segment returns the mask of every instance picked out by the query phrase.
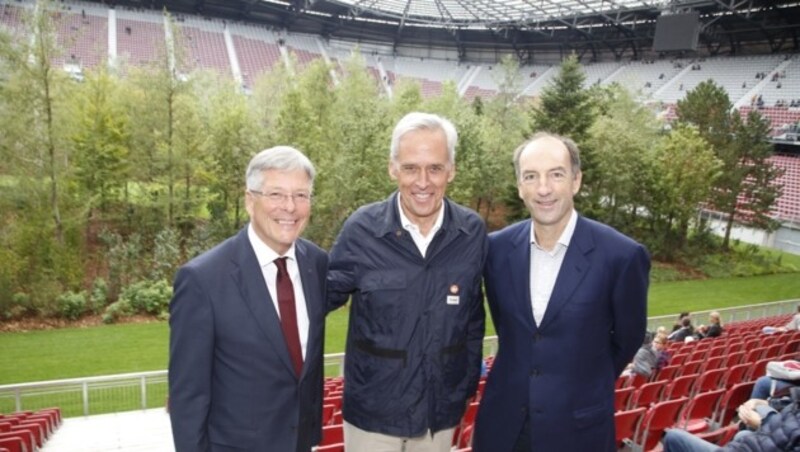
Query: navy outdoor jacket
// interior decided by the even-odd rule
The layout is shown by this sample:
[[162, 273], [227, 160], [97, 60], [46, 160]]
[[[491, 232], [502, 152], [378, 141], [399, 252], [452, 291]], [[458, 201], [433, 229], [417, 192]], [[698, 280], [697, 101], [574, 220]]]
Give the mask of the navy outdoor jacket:
[[331, 251], [328, 279], [328, 309], [332, 310], [342, 306], [352, 296], [346, 349], [343, 410], [343, 419], [361, 429], [401, 437], [413, 437], [453, 427], [459, 422], [469, 397], [475, 392], [480, 374], [485, 315], [481, 285], [481, 274], [487, 251], [486, 229], [482, 220], [475, 212], [446, 199], [443, 223], [423, 258], [408, 232], [400, 224], [396, 192], [386, 200], [359, 208], [345, 223]]

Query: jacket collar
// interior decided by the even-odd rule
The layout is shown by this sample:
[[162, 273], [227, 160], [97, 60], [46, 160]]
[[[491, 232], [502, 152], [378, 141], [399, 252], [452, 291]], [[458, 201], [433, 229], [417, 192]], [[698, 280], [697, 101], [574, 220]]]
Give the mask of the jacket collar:
[[[398, 198], [399, 200], [398, 192], [394, 191], [385, 201], [380, 204], [380, 208], [377, 213], [379, 223], [375, 230], [375, 237], [381, 237], [390, 234], [404, 231], [399, 213]], [[462, 217], [456, 213], [456, 208], [453, 202], [446, 197], [443, 199], [444, 207], [444, 216], [441, 230], [453, 231], [464, 229], [464, 221]]]

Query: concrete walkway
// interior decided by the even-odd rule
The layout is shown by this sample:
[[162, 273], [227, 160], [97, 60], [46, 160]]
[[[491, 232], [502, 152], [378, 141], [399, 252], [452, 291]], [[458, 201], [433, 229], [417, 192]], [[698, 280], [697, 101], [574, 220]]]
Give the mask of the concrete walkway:
[[142, 411], [135, 411], [64, 419], [60, 427], [44, 445], [41, 452], [102, 452], [113, 451], [170, 452], [174, 451], [168, 414], [161, 408]]

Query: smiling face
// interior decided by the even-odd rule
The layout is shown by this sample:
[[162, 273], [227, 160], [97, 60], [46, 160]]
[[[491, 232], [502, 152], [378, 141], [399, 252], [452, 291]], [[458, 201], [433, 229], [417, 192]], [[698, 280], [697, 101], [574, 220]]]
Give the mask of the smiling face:
[[449, 157], [445, 133], [439, 129], [419, 129], [407, 133], [400, 139], [396, 158], [389, 163], [389, 172], [392, 179], [397, 181], [403, 213], [426, 234], [435, 222], [443, 201], [448, 183], [452, 181], [455, 175], [455, 168]]
[[579, 191], [581, 183], [581, 171], [573, 172], [569, 153], [565, 145], [558, 139], [551, 137], [542, 137], [529, 143], [521, 153], [519, 159], [518, 193], [530, 212], [538, 232], [540, 228], [558, 236], [565, 229], [574, 206], [573, 196]]
[[[311, 206], [308, 197], [296, 196], [292, 195], [311, 193], [311, 181], [305, 170], [282, 171], [271, 169], [263, 172], [263, 185], [260, 190], [260, 194], [246, 191], [245, 205], [255, 232], [261, 240], [280, 255], [285, 254], [306, 227], [309, 219]], [[271, 198], [282, 198], [279, 196], [267, 196], [276, 193], [284, 195], [281, 200]]]

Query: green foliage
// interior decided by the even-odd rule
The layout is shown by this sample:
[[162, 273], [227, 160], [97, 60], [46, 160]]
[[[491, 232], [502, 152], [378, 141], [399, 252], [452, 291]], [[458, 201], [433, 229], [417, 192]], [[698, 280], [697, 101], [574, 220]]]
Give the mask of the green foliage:
[[678, 126], [662, 143], [658, 148], [653, 167], [652, 177], [654, 181], [649, 198], [653, 200], [649, 207], [653, 230], [659, 238], [654, 252], [670, 261], [675, 258], [675, 252], [683, 250], [688, 236], [690, 223], [697, 214], [699, 203], [707, 199], [714, 181], [718, 176], [721, 164], [711, 149], [695, 129], [685, 126]]
[[615, 84], [597, 91], [598, 104], [603, 105], [603, 110], [589, 130], [590, 134], [586, 141], [587, 148], [592, 150], [595, 156], [594, 176], [582, 189], [593, 194], [593, 201], [601, 201], [592, 206], [581, 206], [591, 210], [596, 218], [628, 234], [635, 234], [637, 223], [642, 220], [643, 207], [647, 208], [649, 199], [642, 194], [648, 191], [644, 188], [654, 183], [650, 176], [659, 173], [653, 171], [656, 155], [654, 151], [661, 139], [660, 132], [660, 124], [656, 121], [654, 113], [636, 101], [630, 93], [619, 85]]
[[120, 298], [120, 299], [106, 307], [102, 317], [102, 321], [107, 324], [115, 323], [121, 318], [130, 316], [134, 314], [134, 311], [130, 304], [129, 300]]
[[769, 129], [765, 121], [757, 111], [750, 112], [746, 121], [742, 121], [738, 112], [730, 112], [732, 106], [728, 96], [723, 88], [708, 80], [700, 84], [679, 101], [677, 106], [678, 122], [693, 124], [702, 136], [711, 146], [716, 156], [722, 163], [721, 172], [708, 199], [712, 208], [727, 215], [728, 222], [722, 247], [728, 248], [734, 221], [772, 231], [777, 226], [770, 217], [772, 207], [782, 188], [774, 184], [780, 172], [766, 161], [772, 153], [769, 143]]
[[125, 287], [120, 295], [119, 302], [127, 303], [130, 307], [132, 313], [158, 315], [167, 311], [172, 294], [172, 287], [166, 280], [158, 280], [156, 281], [140, 281]]
[[98, 313], [101, 309], [105, 307], [108, 302], [109, 296], [109, 289], [105, 279], [98, 277], [93, 282], [89, 298], [89, 306], [88, 306], [92, 313]]
[[86, 291], [73, 292], [72, 291], [63, 293], [57, 299], [60, 315], [70, 320], [75, 320], [82, 316], [88, 309], [87, 300], [87, 295]]
[[559, 74], [552, 80], [551, 84], [543, 89], [540, 99], [540, 105], [532, 110], [532, 128], [534, 132], [541, 131], [547, 131], [569, 137], [580, 145], [588, 135], [589, 129], [594, 121], [596, 113], [591, 95], [583, 86], [586, 77], [576, 55], [572, 54], [563, 60], [560, 66]]
[[[511, 161], [513, 150], [534, 131], [547, 130], [574, 138], [582, 150], [583, 184], [577, 202], [580, 213], [607, 222], [647, 244], [655, 257], [688, 261], [704, 232], [696, 214], [697, 201], [708, 201], [737, 221], [769, 230], [777, 225], [766, 215], [781, 189], [773, 184], [778, 172], [766, 163], [765, 122], [756, 112], [744, 120], [732, 114], [724, 89], [705, 82], [678, 104], [679, 123], [671, 133], [661, 132], [652, 115], [620, 87], [583, 89], [584, 74], [575, 55], [565, 59], [554, 82], [534, 101], [517, 96], [523, 83], [516, 58], [506, 57], [492, 69], [499, 90], [495, 97], [465, 102], [454, 83], [445, 83], [439, 96], [424, 99], [418, 81], [400, 80], [387, 87], [370, 72], [358, 51], [334, 69], [321, 60], [299, 65], [293, 55], [247, 88], [249, 96], [233, 78], [191, 69], [183, 57], [191, 53], [180, 33], [172, 33], [171, 48], [158, 48], [156, 64], [134, 68], [122, 61], [118, 71], [87, 70], [83, 84], [68, 79], [52, 62], [63, 51], [53, 32], [63, 24], [57, 4], [42, 0], [25, 20], [32, 39], [16, 40], [0, 32], [0, 317], [63, 315], [59, 296], [87, 290], [86, 311], [101, 312], [110, 320], [136, 312], [165, 312], [157, 304], [119, 298], [122, 290], [142, 281], [170, 281], [179, 264], [235, 233], [249, 220], [243, 201], [245, 165], [256, 152], [277, 145], [293, 145], [309, 156], [317, 169], [312, 217], [305, 236], [326, 248], [331, 245], [345, 219], [359, 206], [385, 198], [396, 188], [387, 174], [390, 133], [397, 120], [411, 110], [431, 111], [451, 119], [457, 126], [456, 176], [446, 195], [477, 210], [492, 230], [505, 226], [501, 212], [511, 221], [529, 216], [518, 198]], [[713, 254], [726, 242], [707, 241], [702, 253]], [[715, 174], [706, 146], [723, 165]], [[736, 210], [736, 197], [749, 200]], [[688, 131], [691, 124], [699, 138]]]
[[134, 234], [124, 239], [120, 234], [112, 231], [105, 230], [100, 233], [99, 237], [105, 245], [106, 251], [106, 259], [108, 263], [108, 282], [110, 298], [115, 299], [121, 288], [136, 280], [142, 279], [146, 270], [140, 264], [143, 248], [140, 235]]
[[182, 257], [180, 247], [180, 238], [177, 230], [171, 228], [167, 228], [158, 233], [155, 238], [152, 262], [149, 275], [149, 280], [171, 280], [182, 261]]

